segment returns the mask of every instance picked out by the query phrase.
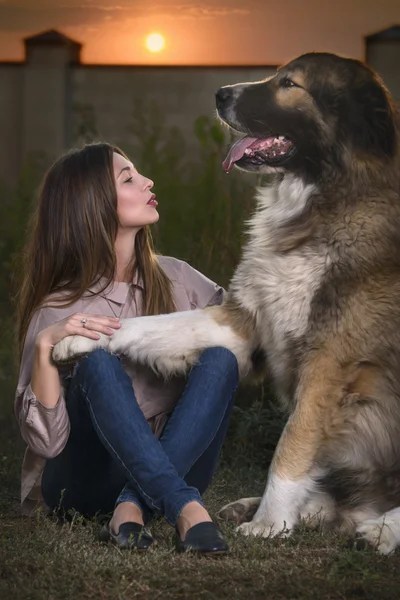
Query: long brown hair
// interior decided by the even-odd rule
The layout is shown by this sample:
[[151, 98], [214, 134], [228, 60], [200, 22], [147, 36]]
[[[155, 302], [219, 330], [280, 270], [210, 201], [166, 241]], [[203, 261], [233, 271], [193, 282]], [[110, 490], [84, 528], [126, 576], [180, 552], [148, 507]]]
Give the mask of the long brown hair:
[[[33, 215], [29, 238], [21, 254], [22, 269], [17, 297], [17, 332], [19, 355], [21, 355], [29, 323], [35, 311], [39, 309], [49, 294], [63, 292], [61, 307], [70, 306], [80, 298], [90, 286], [97, 283], [102, 278], [106, 279], [104, 290], [113, 282], [116, 266], [115, 241], [118, 229], [117, 196], [113, 167], [113, 152], [128, 158], [121, 149], [108, 143], [86, 144], [82, 149], [74, 149], [62, 156], [54, 163], [45, 176], [40, 191], [38, 204]], [[135, 240], [135, 254], [128, 268], [128, 277], [132, 280], [135, 273], [142, 279], [144, 291], [143, 305], [145, 315], [169, 313], [175, 310], [171, 282], [159, 264], [153, 246], [149, 227], [145, 226], [137, 234]]]

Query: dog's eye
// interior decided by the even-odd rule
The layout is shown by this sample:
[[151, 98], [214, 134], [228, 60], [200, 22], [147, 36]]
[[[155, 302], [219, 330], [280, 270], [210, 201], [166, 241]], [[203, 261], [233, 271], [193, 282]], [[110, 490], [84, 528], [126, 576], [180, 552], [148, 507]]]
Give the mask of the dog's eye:
[[292, 80], [286, 77], [280, 81], [280, 86], [285, 88], [298, 87]]

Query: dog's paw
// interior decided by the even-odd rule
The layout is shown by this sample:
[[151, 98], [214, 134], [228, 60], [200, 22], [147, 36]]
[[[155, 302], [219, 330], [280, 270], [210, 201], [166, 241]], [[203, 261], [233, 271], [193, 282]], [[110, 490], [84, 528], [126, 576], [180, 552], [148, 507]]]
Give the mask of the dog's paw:
[[149, 356], [148, 362], [152, 369], [159, 375], [167, 379], [171, 376], [179, 375], [183, 375], [187, 373], [191, 367], [195, 365], [198, 360], [199, 353], [187, 353], [186, 355], [179, 357], [177, 356], [173, 357], [161, 356], [153, 358]]
[[260, 504], [261, 498], [257, 497], [258, 498], [244, 498], [226, 505], [221, 508], [217, 515], [220, 520], [231, 521], [239, 525], [245, 522], [249, 522], [254, 516]]
[[291, 536], [292, 530], [286, 527], [286, 523], [274, 523], [264, 519], [254, 520], [250, 522], [241, 524], [236, 530], [237, 532], [247, 536], [257, 536], [265, 538], [282, 537], [282, 538]]
[[357, 528], [357, 539], [358, 547], [366, 547], [360, 545], [360, 541], [365, 542], [370, 547], [377, 550], [380, 554], [387, 555], [393, 552], [399, 543], [398, 535], [396, 535], [396, 529], [398, 529], [398, 523], [391, 523], [390, 519], [385, 520], [384, 516], [378, 518], [365, 520]]
[[157, 374], [167, 378], [173, 375], [181, 375], [186, 373], [198, 360], [199, 352], [182, 352], [181, 354], [174, 352], [170, 342], [165, 338], [159, 339], [154, 332], [142, 330], [146, 324], [139, 318], [128, 324], [124, 324], [120, 331], [115, 332], [110, 341], [108, 348], [109, 352], [113, 354], [123, 355], [132, 365], [138, 362], [147, 365], [154, 370]]
[[86, 337], [77, 335], [66, 337], [55, 345], [52, 352], [52, 358], [57, 363], [66, 363], [75, 361], [79, 357], [86, 355], [97, 349], [107, 349], [109, 342], [108, 336], [100, 334], [100, 339], [96, 340], [90, 339]]

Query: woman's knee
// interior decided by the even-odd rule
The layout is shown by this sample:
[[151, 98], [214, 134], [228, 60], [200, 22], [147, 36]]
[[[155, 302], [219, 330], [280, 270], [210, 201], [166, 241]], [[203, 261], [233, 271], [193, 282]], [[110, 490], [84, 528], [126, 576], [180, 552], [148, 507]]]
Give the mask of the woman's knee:
[[209, 348], [203, 351], [200, 358], [200, 362], [207, 363], [212, 366], [213, 370], [216, 370], [232, 377], [238, 379], [238, 363], [235, 354], [228, 349], [227, 348], [218, 346]]
[[97, 349], [80, 359], [75, 366], [73, 376], [78, 376], [87, 375], [87, 373], [95, 374], [100, 377], [102, 377], [120, 371], [121, 365], [118, 357], [109, 353], [103, 349]]

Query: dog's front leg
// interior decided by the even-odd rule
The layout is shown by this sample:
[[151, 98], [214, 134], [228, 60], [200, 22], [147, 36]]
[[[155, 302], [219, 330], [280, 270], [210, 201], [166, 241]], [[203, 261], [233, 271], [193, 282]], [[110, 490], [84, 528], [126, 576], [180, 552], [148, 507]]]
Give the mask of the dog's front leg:
[[[132, 361], [147, 364], [164, 376], [184, 372], [195, 363], [201, 351], [210, 347], [221, 346], [233, 351], [238, 361], [240, 374], [244, 376], [251, 368], [251, 358], [253, 340], [251, 335], [238, 334], [230, 325], [223, 305], [209, 308], [163, 315], [143, 317], [121, 320], [122, 327], [114, 332], [105, 349], [114, 354], [122, 354]], [[56, 362], [62, 362], [90, 352], [99, 347], [99, 342], [80, 336], [70, 336], [58, 343], [53, 350], [53, 357]]]
[[335, 368], [334, 361], [322, 357], [310, 364], [302, 374], [297, 392], [296, 408], [287, 423], [279, 442], [270, 467], [267, 485], [259, 507], [252, 521], [240, 525], [238, 530], [246, 535], [260, 535], [264, 537], [283, 536], [290, 535], [299, 520], [299, 513], [311, 491], [315, 490], [316, 460], [326, 432], [326, 426], [340, 409], [340, 399], [342, 395], [342, 388], [340, 384], [339, 368]]

